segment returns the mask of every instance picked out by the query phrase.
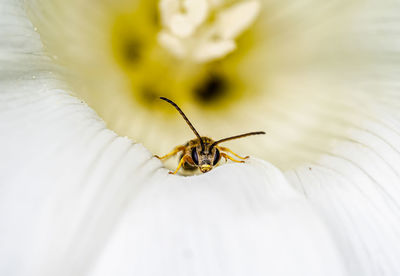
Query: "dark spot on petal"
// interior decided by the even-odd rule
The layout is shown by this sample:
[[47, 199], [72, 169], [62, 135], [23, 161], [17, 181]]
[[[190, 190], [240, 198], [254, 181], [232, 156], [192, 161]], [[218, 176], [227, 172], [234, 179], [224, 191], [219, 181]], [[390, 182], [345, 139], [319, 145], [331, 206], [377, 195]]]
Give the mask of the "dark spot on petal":
[[150, 18], [152, 23], [158, 28], [159, 28], [161, 20], [160, 21], [160, 16], [158, 8], [153, 8], [155, 9], [151, 9]]
[[148, 105], [152, 105], [154, 102], [158, 100], [160, 95], [159, 94], [156, 90], [150, 87], [145, 87], [141, 89], [139, 94], [140, 96], [140, 100], [146, 104]]
[[127, 64], [128, 63], [136, 63], [140, 60], [141, 56], [141, 53], [143, 45], [140, 42], [140, 41], [133, 39], [129, 39], [124, 42], [122, 51], [123, 57]]
[[211, 103], [217, 101], [227, 95], [228, 89], [228, 83], [224, 77], [220, 75], [216, 74], [212, 74], [206, 78], [199, 86], [194, 89], [195, 97], [198, 100], [204, 103]]

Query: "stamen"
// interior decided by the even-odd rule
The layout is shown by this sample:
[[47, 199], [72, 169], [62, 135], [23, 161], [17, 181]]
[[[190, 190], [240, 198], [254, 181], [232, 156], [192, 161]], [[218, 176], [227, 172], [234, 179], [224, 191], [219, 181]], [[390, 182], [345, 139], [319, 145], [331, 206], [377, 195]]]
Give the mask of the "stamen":
[[187, 50], [184, 46], [181, 40], [175, 36], [172, 35], [166, 31], [161, 31], [158, 35], [158, 42], [171, 52], [173, 54], [177, 57], [182, 58], [186, 56], [187, 54]]
[[[240, 2], [220, 11], [218, 11], [223, 1], [187, 0], [181, 2], [177, 0], [161, 0], [159, 7], [164, 28], [159, 34], [158, 39], [159, 43], [171, 52], [170, 53], [179, 58], [191, 59], [196, 62], [207, 62], [224, 57], [236, 49], [236, 44], [234, 40], [254, 22], [261, 8], [258, 0]], [[215, 14], [215, 20], [206, 20], [213, 11]]]
[[189, 36], [193, 34], [197, 27], [207, 18], [208, 14], [208, 4], [206, 0], [187, 0], [183, 1], [175, 0], [161, 0], [159, 4], [162, 21], [164, 26], [168, 28], [171, 33], [179, 37], [184, 38]]
[[224, 56], [231, 52], [236, 48], [236, 43], [232, 40], [222, 40], [220, 41], [207, 41], [201, 44], [194, 50], [193, 55], [193, 59], [198, 62], [207, 62]]
[[249, 28], [251, 24], [255, 21], [260, 9], [260, 5], [258, 1], [249, 1], [245, 2], [239, 3], [229, 8], [222, 11], [219, 15], [216, 23], [217, 31], [218, 35], [223, 39], [231, 39], [235, 38], [239, 35], [244, 31]]

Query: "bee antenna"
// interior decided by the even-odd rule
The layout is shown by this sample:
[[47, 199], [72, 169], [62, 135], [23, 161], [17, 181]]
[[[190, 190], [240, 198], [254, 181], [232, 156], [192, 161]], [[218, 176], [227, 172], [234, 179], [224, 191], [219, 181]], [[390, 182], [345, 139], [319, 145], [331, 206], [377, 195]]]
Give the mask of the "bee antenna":
[[263, 131], [259, 131], [255, 132], [251, 132], [239, 135], [233, 136], [215, 141], [212, 145], [211, 143], [210, 149], [211, 149], [216, 145], [220, 143], [225, 142], [229, 140], [232, 140], [249, 136], [254, 135], [267, 134]]
[[169, 103], [174, 106], [184, 119], [194, 133], [198, 138], [200, 140], [202, 151], [204, 151], [205, 147], [204, 143], [201, 138], [201, 137], [189, 120], [183, 112], [178, 106], [178, 105], [173, 102], [173, 101], [168, 99], [164, 97], [160, 97], [160, 99], [165, 101]]

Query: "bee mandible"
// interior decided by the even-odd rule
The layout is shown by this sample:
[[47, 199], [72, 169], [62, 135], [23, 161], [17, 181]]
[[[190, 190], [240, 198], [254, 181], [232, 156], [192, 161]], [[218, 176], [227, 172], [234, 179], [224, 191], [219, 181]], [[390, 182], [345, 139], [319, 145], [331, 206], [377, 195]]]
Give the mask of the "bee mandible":
[[[180, 161], [177, 168], [174, 172], [168, 172], [171, 174], [176, 174], [182, 166], [186, 170], [194, 170], [198, 167], [203, 174], [209, 171], [218, 164], [222, 156], [226, 160], [228, 159], [234, 162], [243, 163], [245, 162], [242, 160], [249, 158], [249, 156], [243, 157], [233, 152], [229, 148], [218, 146], [220, 143], [253, 135], [265, 134], [264, 131], [251, 132], [225, 138], [215, 141], [208, 137], [198, 135], [199, 134], [181, 109], [172, 101], [164, 97], [160, 97], [160, 99], [165, 101], [174, 106], [181, 115], [197, 137], [197, 138], [189, 141], [184, 145], [177, 146], [169, 153], [161, 157], [154, 155], [159, 159], [163, 160], [175, 155], [181, 153]], [[230, 153], [241, 160], [234, 159], [226, 153]]]

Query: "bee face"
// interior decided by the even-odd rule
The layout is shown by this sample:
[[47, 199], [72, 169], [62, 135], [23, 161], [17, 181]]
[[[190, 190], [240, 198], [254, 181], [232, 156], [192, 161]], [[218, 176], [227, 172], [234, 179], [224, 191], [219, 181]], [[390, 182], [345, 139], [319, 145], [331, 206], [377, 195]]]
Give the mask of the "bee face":
[[191, 153], [191, 157], [194, 163], [200, 170], [203, 173], [210, 171], [218, 162], [220, 159], [220, 153], [218, 149], [214, 147], [210, 149], [209, 147], [205, 147], [204, 151], [203, 152], [201, 146], [197, 146], [192, 148]]

